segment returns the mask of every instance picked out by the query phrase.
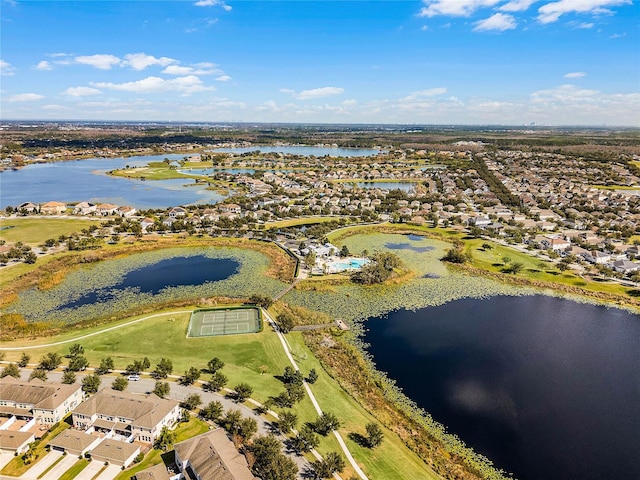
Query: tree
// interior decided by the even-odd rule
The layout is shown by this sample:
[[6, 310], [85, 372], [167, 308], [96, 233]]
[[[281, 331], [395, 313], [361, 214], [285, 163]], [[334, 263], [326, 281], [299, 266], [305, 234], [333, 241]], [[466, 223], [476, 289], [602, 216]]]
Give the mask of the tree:
[[141, 367], [142, 367], [140, 371], [143, 371], [148, 369], [151, 365], [150, 361], [148, 357], [144, 357], [141, 363]]
[[81, 355], [71, 357], [67, 370], [75, 372], [84, 371], [89, 365], [88, 360], [82, 355]]
[[283, 373], [283, 379], [286, 384], [295, 384], [302, 385], [303, 381], [303, 377], [299, 370], [294, 370], [291, 366], [286, 366]]
[[225, 363], [217, 357], [213, 357], [207, 364], [207, 371], [212, 374], [214, 374], [224, 367]]
[[461, 250], [454, 248], [447, 250], [446, 255], [440, 259], [445, 262], [461, 264], [467, 262], [468, 258]]
[[308, 383], [313, 384], [317, 381], [318, 377], [318, 375], [315, 369], [311, 369], [306, 379]]
[[88, 394], [92, 394], [97, 392], [99, 388], [101, 383], [101, 379], [99, 375], [95, 374], [85, 376], [82, 380], [82, 390]]
[[159, 450], [166, 451], [170, 450], [174, 443], [176, 438], [175, 434], [176, 433], [164, 426], [155, 441], [153, 447]]
[[101, 375], [110, 373], [114, 368], [114, 362], [112, 358], [110, 357], [104, 357], [106, 358], [102, 358], [99, 367], [95, 370], [98, 375]]
[[199, 394], [190, 394], [181, 402], [180, 406], [188, 410], [193, 410], [202, 404], [202, 400]]
[[47, 374], [45, 369], [41, 368], [38, 367], [33, 370], [29, 377], [29, 381], [33, 380], [34, 379], [38, 379], [44, 382], [48, 381], [47, 380]]
[[283, 312], [277, 316], [277, 321], [281, 331], [284, 333], [287, 333], [292, 330], [295, 325], [295, 320], [292, 314], [287, 312]]
[[226, 430], [229, 432], [235, 431], [236, 427], [243, 418], [241, 412], [238, 410], [232, 409], [227, 411], [225, 415], [221, 419], [218, 423]]
[[382, 430], [378, 424], [374, 422], [366, 424], [367, 440], [367, 444], [371, 449], [375, 448], [381, 444], [384, 437]]
[[30, 359], [30, 356], [24, 352], [23, 352], [20, 359], [18, 363], [19, 368], [23, 368], [27, 366]]
[[253, 304], [266, 309], [270, 308], [270, 307], [273, 303], [273, 299], [270, 297], [262, 295], [255, 294], [250, 296], [248, 302], [249, 304]]
[[240, 403], [245, 401], [246, 399], [250, 397], [253, 392], [253, 388], [246, 383], [240, 383], [234, 387], [235, 394], [235, 398], [236, 402]]
[[295, 413], [287, 411], [279, 413], [279, 418], [278, 427], [282, 433], [286, 434], [296, 427], [298, 419], [297, 415]]
[[76, 375], [75, 371], [69, 370], [65, 370], [62, 377], [61, 382], [63, 384], [74, 384], [76, 381]]
[[332, 430], [336, 430], [340, 427], [340, 423], [337, 417], [333, 414], [329, 412], [325, 412], [318, 418], [314, 424], [315, 431], [325, 436]]
[[348, 257], [350, 254], [349, 247], [348, 249], [347, 245], [343, 245], [340, 250], [340, 254], [339, 252], [340, 257]]
[[129, 382], [126, 378], [122, 376], [119, 376], [113, 380], [111, 387], [112, 389], [118, 391], [124, 391], [127, 387]]
[[344, 459], [336, 452], [331, 452], [326, 455], [324, 459], [320, 461], [316, 461], [312, 462], [312, 466], [315, 472], [317, 478], [331, 478], [335, 472], [339, 473], [343, 471], [346, 465]]
[[304, 260], [305, 264], [310, 267], [314, 267], [316, 263], [316, 254], [314, 251], [310, 251], [306, 256], [305, 254]]
[[42, 357], [40, 361], [39, 368], [49, 371], [54, 370], [59, 367], [62, 362], [62, 357], [56, 353], [51, 352], [46, 354]]
[[203, 385], [203, 389], [206, 391], [212, 391], [216, 392], [220, 390], [226, 386], [228, 379], [225, 375], [220, 372], [216, 372], [212, 377], [211, 380]]
[[166, 358], [162, 358], [157, 365], [155, 370], [152, 372], [152, 376], [157, 379], [162, 379], [167, 377], [173, 370], [173, 365], [171, 360]]
[[294, 480], [298, 472], [298, 468], [292, 460], [281, 453], [281, 444], [275, 436], [271, 434], [266, 436], [260, 436], [256, 438], [248, 449], [253, 456], [254, 460], [252, 467], [252, 473], [263, 480]]
[[179, 384], [186, 386], [191, 385], [198, 380], [201, 374], [201, 370], [195, 367], [191, 367], [185, 371], [184, 375], [179, 379]]
[[304, 425], [299, 431], [297, 435], [292, 439], [292, 444], [294, 449], [299, 452], [302, 453], [308, 452], [315, 448], [319, 445], [320, 441], [317, 435], [308, 425]]
[[14, 363], [10, 363], [4, 368], [0, 374], [0, 378], [3, 378], [9, 376], [16, 378], [20, 378], [21, 374], [18, 365]]
[[222, 415], [223, 411], [223, 407], [221, 402], [217, 401], [213, 401], [201, 409], [200, 415], [203, 419], [216, 422], [219, 420]]
[[165, 398], [170, 392], [170, 386], [168, 382], [163, 382], [159, 380], [157, 381], [156, 381], [154, 389], [152, 393], [156, 395], [161, 398]]
[[71, 345], [69, 349], [69, 355], [67, 355], [71, 358], [75, 357], [84, 353], [84, 349], [81, 345], [76, 343], [76, 344]]
[[520, 272], [523, 269], [524, 265], [520, 262], [514, 262], [510, 264], [506, 270], [509, 273], [516, 274]]

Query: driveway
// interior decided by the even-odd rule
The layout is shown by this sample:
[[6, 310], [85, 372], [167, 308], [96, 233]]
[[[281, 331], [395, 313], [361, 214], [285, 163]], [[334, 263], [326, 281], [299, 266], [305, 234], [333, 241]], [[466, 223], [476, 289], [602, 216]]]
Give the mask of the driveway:
[[14, 455], [12, 452], [3, 452], [1, 453], [0, 454], [0, 470], [8, 463], [13, 459]]
[[91, 479], [103, 468], [104, 464], [103, 462], [95, 461], [91, 461], [85, 469], [81, 473], [77, 478], [80, 479]]
[[42, 479], [45, 480], [58, 480], [62, 475], [65, 472], [73, 466], [79, 459], [77, 455], [68, 454], [45, 475]]
[[[113, 480], [118, 474], [122, 472], [122, 468], [116, 465], [111, 464], [102, 472], [103, 473], [94, 480]], [[95, 462], [98, 463], [100, 462]]]
[[[20, 478], [24, 480], [35, 480], [50, 466], [57, 460], [62, 457], [62, 452], [53, 450], [47, 454], [39, 461], [34, 465], [23, 475]], [[14, 477], [7, 477], [10, 478], [16, 478]]]

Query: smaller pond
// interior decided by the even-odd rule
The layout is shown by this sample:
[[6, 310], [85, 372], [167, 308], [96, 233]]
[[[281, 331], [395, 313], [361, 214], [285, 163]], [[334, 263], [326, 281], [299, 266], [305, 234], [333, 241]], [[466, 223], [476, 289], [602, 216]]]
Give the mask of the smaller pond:
[[356, 185], [361, 188], [370, 189], [398, 190], [409, 192], [415, 190], [416, 182], [360, 182]]
[[411, 243], [385, 243], [385, 247], [392, 250], [409, 250], [420, 253], [431, 251], [436, 249], [432, 246], [424, 246], [422, 247], [411, 245]]
[[362, 157], [378, 155], [382, 151], [375, 149], [341, 148], [336, 147], [314, 146], [253, 146], [244, 148], [220, 148], [211, 151], [216, 152], [235, 153], [242, 154], [240, 153], [254, 152], [258, 150], [262, 153], [279, 153], [306, 156], [312, 156], [321, 157], [325, 156], [340, 157]]
[[196, 285], [223, 280], [236, 273], [241, 263], [231, 259], [219, 259], [211, 258], [201, 255], [188, 257], [174, 257], [150, 264], [129, 272], [116, 284], [87, 292], [78, 298], [59, 306], [60, 309], [77, 307], [94, 303], [108, 301], [118, 297], [124, 290], [133, 288], [140, 293], [159, 294], [164, 288]]

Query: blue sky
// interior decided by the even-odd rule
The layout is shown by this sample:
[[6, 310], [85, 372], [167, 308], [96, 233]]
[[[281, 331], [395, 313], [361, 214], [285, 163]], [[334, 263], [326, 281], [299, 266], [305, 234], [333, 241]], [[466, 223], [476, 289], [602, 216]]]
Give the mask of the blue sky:
[[50, 119], [162, 121], [459, 124], [640, 125], [640, 18], [637, 0], [538, 0], [290, 1], [181, 0], [177, 1], [37, 1], [1, 0], [1, 106], [3, 119]]

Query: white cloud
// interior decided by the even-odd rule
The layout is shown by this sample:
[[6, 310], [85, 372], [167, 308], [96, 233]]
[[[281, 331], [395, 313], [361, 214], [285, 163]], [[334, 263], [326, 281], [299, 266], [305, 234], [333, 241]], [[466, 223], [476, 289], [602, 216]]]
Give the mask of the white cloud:
[[48, 104], [48, 105], [41, 106], [42, 110], [53, 111], [66, 111], [70, 110], [70, 108], [65, 106], [54, 104]]
[[446, 94], [448, 89], [444, 87], [437, 87], [434, 88], [417, 91], [412, 92], [407, 96], [402, 99], [402, 101], [411, 101], [416, 100], [420, 98], [431, 97]]
[[558, 20], [563, 14], [572, 13], [589, 13], [593, 14], [610, 13], [607, 7], [631, 4], [633, 0], [560, 0], [558, 1], [545, 4], [538, 9], [538, 21], [543, 24], [552, 23]]
[[37, 70], [41, 70], [45, 71], [52, 70], [53, 67], [51, 65], [49, 61], [43, 60], [44, 61], [40, 61], [35, 67], [32, 67]]
[[11, 64], [3, 60], [0, 60], [0, 75], [5, 76], [10, 76], [14, 75], [15, 69]]
[[189, 75], [207, 75], [223, 73], [215, 66], [217, 65], [207, 62], [203, 62], [193, 66], [171, 65], [164, 69], [162, 73], [170, 75], [182, 76]]
[[65, 90], [63, 94], [71, 96], [79, 97], [83, 96], [94, 95], [102, 93], [101, 91], [95, 88], [89, 87], [80, 86], [78, 87], [70, 87]]
[[327, 97], [334, 96], [342, 94], [345, 90], [339, 87], [323, 87], [314, 89], [304, 90], [299, 92], [289, 89], [281, 89], [279, 90], [284, 93], [291, 94], [295, 98], [299, 100], [304, 100]]
[[37, 94], [33, 93], [22, 93], [24, 94], [19, 94], [11, 96], [8, 99], [9, 102], [25, 102], [36, 101], [45, 98], [44, 95]]
[[189, 75], [168, 80], [158, 77], [151, 76], [137, 81], [121, 83], [120, 84], [104, 82], [97, 82], [90, 84], [95, 87], [121, 91], [125, 91], [139, 93], [154, 93], [177, 92], [187, 95], [198, 92], [209, 91], [214, 91], [216, 87], [204, 85], [200, 78], [194, 75]]
[[143, 70], [147, 67], [157, 65], [165, 67], [172, 64], [177, 63], [177, 60], [166, 57], [157, 58], [153, 56], [142, 53], [126, 54], [124, 63], [129, 66], [135, 70]]
[[75, 57], [76, 63], [84, 64], [92, 66], [96, 68], [104, 70], [108, 70], [115, 66], [120, 64], [121, 62], [120, 58], [112, 55], [104, 54], [95, 54], [97, 55], [85, 56], [79, 56]]
[[462, 16], [468, 16], [480, 8], [491, 7], [498, 3], [501, 0], [423, 0], [423, 2], [426, 6], [421, 9], [418, 15], [424, 17], [431, 17], [439, 15]]
[[475, 25], [474, 31], [504, 31], [517, 28], [517, 23], [512, 15], [500, 13], [496, 13], [488, 18], [474, 23]]
[[590, 22], [582, 22], [576, 26], [576, 28], [583, 29], [590, 29], [594, 27], [594, 23]]
[[223, 82], [225, 82], [229, 81], [233, 78], [227, 75], [222, 75], [218, 77], [215, 80]]
[[540, 0], [512, 0], [498, 8], [501, 11], [509, 12], [513, 12], [526, 11], [531, 5]]
[[586, 74], [585, 72], [571, 72], [564, 75], [565, 78], [581, 78], [587, 75]]
[[231, 11], [232, 7], [226, 4], [224, 1], [220, 0], [200, 0], [194, 3], [195, 6], [205, 7], [218, 6], [222, 8], [227, 11]]

